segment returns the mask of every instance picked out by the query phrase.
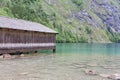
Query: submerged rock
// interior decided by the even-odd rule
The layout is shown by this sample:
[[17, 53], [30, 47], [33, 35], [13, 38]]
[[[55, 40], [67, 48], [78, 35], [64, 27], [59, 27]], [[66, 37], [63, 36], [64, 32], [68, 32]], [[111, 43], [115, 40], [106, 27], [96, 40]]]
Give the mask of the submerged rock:
[[97, 75], [97, 72], [93, 70], [87, 69], [85, 70], [85, 74], [90, 75]]
[[19, 58], [17, 55], [13, 55], [12, 54], [11, 59]]
[[115, 74], [110, 75], [106, 74], [99, 74], [100, 77], [101, 75], [101, 77], [110, 79], [115, 80], [120, 80], [120, 74], [117, 73]]
[[24, 57], [26, 55], [22, 54], [21, 53], [20, 57]]
[[11, 59], [12, 57], [10, 54], [6, 53], [7, 54], [3, 54], [3, 58], [6, 59]]
[[116, 73], [117, 74], [113, 74], [107, 77], [110, 79], [117, 80], [120, 80], [120, 74]]

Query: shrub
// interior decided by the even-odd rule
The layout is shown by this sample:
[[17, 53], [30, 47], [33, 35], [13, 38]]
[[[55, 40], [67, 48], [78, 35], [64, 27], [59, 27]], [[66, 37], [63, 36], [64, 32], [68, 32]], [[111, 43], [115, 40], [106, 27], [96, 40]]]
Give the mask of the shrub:
[[80, 10], [83, 9], [83, 1], [81, 0], [72, 0], [73, 3], [77, 5]]

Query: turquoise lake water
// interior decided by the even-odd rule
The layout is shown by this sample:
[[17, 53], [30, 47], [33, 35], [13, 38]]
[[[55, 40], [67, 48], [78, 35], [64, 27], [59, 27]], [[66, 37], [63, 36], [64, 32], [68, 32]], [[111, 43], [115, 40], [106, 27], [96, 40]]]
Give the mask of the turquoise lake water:
[[[47, 52], [49, 51], [40, 53], [27, 55], [23, 58], [8, 60], [0, 60], [0, 80], [112, 80], [110, 79], [104, 78], [99, 75], [102, 74], [106, 74], [110, 75], [112, 74], [119, 73], [120, 75], [120, 44], [113, 44], [115, 43], [107, 44], [95, 44], [77, 43], [61, 43], [57, 44], [57, 49], [56, 53], [50, 53], [53, 51]], [[86, 75], [84, 71], [88, 69], [93, 70], [98, 74], [96, 75]]]
[[116, 43], [115, 44], [111, 43], [107, 44], [96, 44], [98, 43], [94, 44], [82, 43], [64, 43], [62, 44], [57, 44], [57, 53], [76, 53], [83, 54], [81, 53], [90, 54], [104, 54], [109, 55], [113, 54], [114, 55], [118, 54], [119, 56], [120, 52], [120, 44]]

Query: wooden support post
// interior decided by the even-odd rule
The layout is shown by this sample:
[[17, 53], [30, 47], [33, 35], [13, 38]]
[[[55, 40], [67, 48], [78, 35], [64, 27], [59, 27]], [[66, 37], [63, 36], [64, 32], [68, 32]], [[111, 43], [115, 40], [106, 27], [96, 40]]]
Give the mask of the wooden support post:
[[56, 53], [56, 49], [53, 49], [53, 53]]
[[36, 54], [38, 51], [35, 51]]

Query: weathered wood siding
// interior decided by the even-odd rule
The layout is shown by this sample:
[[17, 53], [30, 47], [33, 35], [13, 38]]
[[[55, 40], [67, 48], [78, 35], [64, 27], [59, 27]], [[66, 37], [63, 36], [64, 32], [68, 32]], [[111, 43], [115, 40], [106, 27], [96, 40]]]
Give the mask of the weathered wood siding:
[[[2, 45], [2, 47], [0, 47], [0, 53], [5, 52], [7, 50], [8, 52], [13, 51], [11, 52], [18, 51], [36, 50], [49, 49], [55, 49], [55, 45], [52, 44], [55, 44], [56, 40], [55, 41], [56, 34], [48, 33], [33, 32], [29, 31], [16, 30], [8, 29], [1, 29], [0, 27], [0, 45]], [[15, 47], [16, 46], [18, 47]]]
[[42, 33], [36, 32], [23, 31], [17, 30], [4, 29], [0, 29], [0, 43], [55, 43], [56, 42], [55, 39], [55, 34]]
[[0, 29], [0, 43], [3, 43], [3, 31], [4, 30]]

